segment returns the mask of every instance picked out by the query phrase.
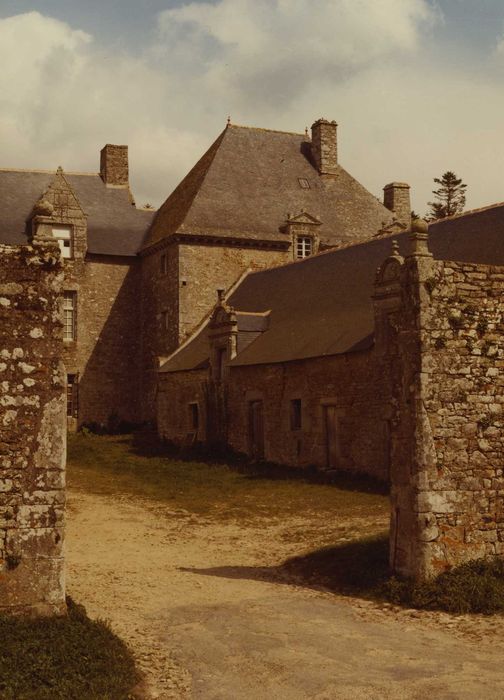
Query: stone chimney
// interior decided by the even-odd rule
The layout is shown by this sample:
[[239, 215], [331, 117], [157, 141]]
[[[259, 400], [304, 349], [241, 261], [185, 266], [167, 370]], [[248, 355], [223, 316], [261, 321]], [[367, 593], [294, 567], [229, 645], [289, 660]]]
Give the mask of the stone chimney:
[[319, 119], [311, 126], [312, 136], [312, 141], [311, 145], [312, 151], [312, 156], [320, 175], [332, 175], [337, 173], [337, 167], [338, 163], [337, 156], [337, 124], [334, 120], [330, 122], [325, 119]]
[[102, 179], [107, 186], [112, 186], [123, 187], [128, 185], [129, 179], [128, 156], [128, 145], [114, 145], [108, 144], [101, 150], [100, 157], [100, 175]]
[[411, 226], [411, 215], [410, 186], [406, 183], [394, 182], [384, 186], [384, 206], [395, 213], [397, 220], [408, 228]]

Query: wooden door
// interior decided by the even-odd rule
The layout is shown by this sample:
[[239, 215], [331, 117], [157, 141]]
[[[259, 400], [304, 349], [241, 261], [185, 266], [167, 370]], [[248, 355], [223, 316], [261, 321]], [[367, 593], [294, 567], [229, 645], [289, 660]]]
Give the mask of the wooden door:
[[263, 402], [260, 400], [250, 401], [249, 408], [249, 436], [250, 454], [253, 459], [260, 460], [264, 458], [264, 431], [263, 408]]
[[340, 453], [339, 444], [339, 430], [337, 408], [329, 405], [324, 407], [326, 436], [327, 460], [327, 466], [330, 468], [337, 468], [338, 466]]

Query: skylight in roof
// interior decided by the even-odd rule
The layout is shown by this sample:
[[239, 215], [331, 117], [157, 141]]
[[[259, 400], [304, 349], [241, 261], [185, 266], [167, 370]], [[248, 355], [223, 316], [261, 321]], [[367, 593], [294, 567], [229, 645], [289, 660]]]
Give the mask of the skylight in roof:
[[305, 178], [298, 178], [298, 180], [299, 184], [302, 189], [310, 189], [310, 185], [309, 181]]

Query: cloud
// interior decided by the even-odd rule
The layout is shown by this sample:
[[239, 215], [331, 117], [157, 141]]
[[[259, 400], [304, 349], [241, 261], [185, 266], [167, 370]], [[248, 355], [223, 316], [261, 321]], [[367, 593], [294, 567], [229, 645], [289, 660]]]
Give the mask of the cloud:
[[138, 202], [160, 203], [222, 130], [228, 112], [236, 123], [298, 131], [321, 115], [340, 123], [340, 152], [343, 165], [377, 195], [388, 180], [408, 180], [414, 188], [414, 208], [422, 213], [430, 196], [432, 178], [453, 169], [469, 183], [468, 205], [477, 206], [504, 198], [501, 192], [503, 151], [500, 118], [504, 104], [497, 78], [460, 67], [436, 43], [435, 31], [442, 17], [427, 0], [218, 0], [214, 2], [193, 2], [162, 12], [148, 43], [130, 52], [119, 49], [116, 41], [101, 45], [88, 34], [61, 21], [32, 12], [0, 20], [0, 138], [2, 145], [2, 166], [64, 168], [97, 171], [100, 147], [105, 143], [129, 143], [132, 183]]

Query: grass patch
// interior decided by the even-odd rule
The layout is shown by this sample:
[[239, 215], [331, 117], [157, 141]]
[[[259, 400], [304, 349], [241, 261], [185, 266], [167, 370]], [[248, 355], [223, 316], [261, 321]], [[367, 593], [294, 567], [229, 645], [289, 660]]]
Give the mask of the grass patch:
[[442, 610], [452, 613], [464, 614], [469, 613], [492, 614], [504, 612], [504, 560], [497, 558], [472, 561], [447, 571], [430, 581], [417, 583], [410, 581], [403, 581], [393, 578], [383, 586], [383, 594], [393, 603], [429, 610]]
[[109, 628], [104, 622], [90, 620], [82, 606], [77, 605], [68, 599], [68, 616], [31, 620], [23, 618], [0, 616], [0, 697], [4, 700], [124, 700], [134, 697], [131, 690], [139, 680], [132, 657], [126, 646]]
[[456, 614], [477, 613], [486, 615], [504, 612], [504, 559], [498, 558], [477, 560], [458, 566], [429, 581], [421, 582], [400, 579], [391, 575], [388, 564], [388, 536], [386, 532], [380, 535], [361, 539], [336, 546], [326, 547], [286, 561], [281, 567], [287, 574], [308, 585], [322, 586], [335, 593], [383, 601], [410, 608], [443, 611]]
[[[131, 436], [102, 436], [77, 434], [69, 437], [68, 464], [69, 485], [89, 492], [110, 495], [131, 494], [167, 504], [173, 509], [221, 519], [279, 518], [313, 513], [323, 517], [386, 517], [388, 513], [388, 501], [386, 495], [375, 493], [367, 480], [343, 479], [334, 484], [310, 483], [301, 479], [280, 478], [278, 473], [267, 474], [262, 467], [184, 460], [165, 455], [156, 450], [149, 452], [140, 450]], [[361, 486], [368, 490], [364, 492], [356, 490]]]

